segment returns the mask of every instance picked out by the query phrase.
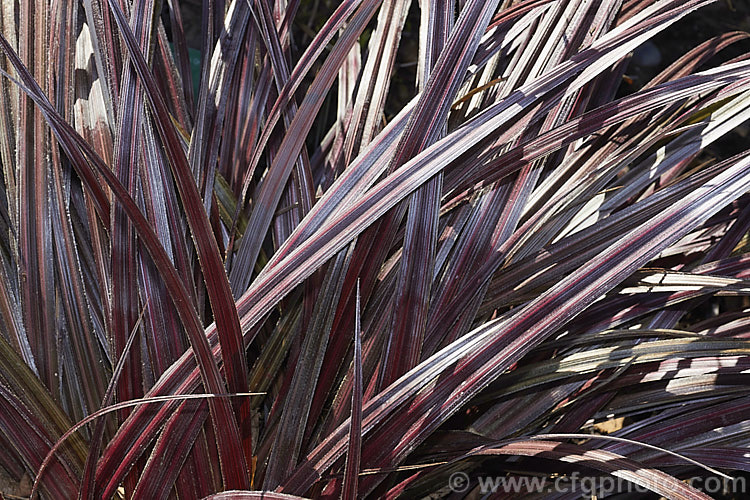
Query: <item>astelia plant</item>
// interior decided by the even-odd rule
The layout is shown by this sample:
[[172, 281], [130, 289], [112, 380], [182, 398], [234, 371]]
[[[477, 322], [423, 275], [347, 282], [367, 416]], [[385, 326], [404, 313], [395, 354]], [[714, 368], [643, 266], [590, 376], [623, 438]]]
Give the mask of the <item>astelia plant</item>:
[[750, 120], [750, 35], [736, 30], [700, 42], [649, 80], [624, 83], [634, 50], [712, 4], [713, 0], [346, 0], [335, 2], [288, 0], [203, 0], [200, 83], [195, 93], [179, 0], [7, 0], [0, 5], [0, 448], [0, 491], [9, 498], [230, 498], [480, 496], [487, 493], [487, 478], [542, 477], [569, 488], [499, 491], [510, 497], [578, 498], [573, 478], [617, 478], [670, 499], [708, 498], [687, 479], [698, 476], [724, 480], [750, 471], [750, 310], [744, 296], [750, 294], [750, 149], [715, 147]]

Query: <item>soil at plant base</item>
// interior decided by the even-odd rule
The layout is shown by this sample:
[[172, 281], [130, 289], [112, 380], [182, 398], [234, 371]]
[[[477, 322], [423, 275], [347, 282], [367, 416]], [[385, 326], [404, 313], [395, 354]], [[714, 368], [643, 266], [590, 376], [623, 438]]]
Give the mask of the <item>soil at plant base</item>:
[[4, 469], [0, 466], [0, 497], [11, 498], [27, 498], [31, 494], [32, 488], [32, 482], [29, 476], [24, 474], [19, 483], [5, 473]]

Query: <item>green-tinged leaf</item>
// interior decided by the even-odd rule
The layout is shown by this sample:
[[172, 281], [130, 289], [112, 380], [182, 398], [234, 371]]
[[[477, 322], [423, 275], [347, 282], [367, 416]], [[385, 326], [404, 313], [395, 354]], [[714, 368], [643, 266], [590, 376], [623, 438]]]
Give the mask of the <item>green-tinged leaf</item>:
[[[33, 373], [8, 343], [0, 336], [0, 387], [2, 391], [1, 401], [3, 405], [1, 433], [14, 447], [13, 452], [29, 472], [37, 470], [56, 439], [60, 437], [71, 424], [66, 414], [53, 399], [36, 374]], [[56, 474], [47, 478], [42, 484], [43, 488], [51, 493], [68, 494], [75, 493], [77, 486], [74, 472], [81, 472], [86, 455], [86, 443], [79, 436], [71, 440], [65, 453], [51, 464]], [[49, 479], [55, 477], [54, 482]]]

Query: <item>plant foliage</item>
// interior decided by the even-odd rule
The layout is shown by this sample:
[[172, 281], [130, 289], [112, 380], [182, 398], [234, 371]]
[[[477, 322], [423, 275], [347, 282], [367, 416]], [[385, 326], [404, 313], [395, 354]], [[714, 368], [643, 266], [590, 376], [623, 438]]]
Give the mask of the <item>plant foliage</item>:
[[[750, 149], [719, 147], [750, 119], [750, 34], [734, 31], [708, 39], [647, 80], [625, 83], [634, 51], [713, 0], [344, 0], [338, 3], [294, 0], [203, 0], [200, 83], [195, 93], [179, 0], [16, 0], [0, 5], [0, 485], [32, 483], [31, 495], [46, 498], [249, 498], [445, 496], [483, 494], [481, 477], [601, 475], [622, 478], [668, 498], [707, 498], [682, 480], [703, 474], [734, 475], [750, 472], [749, 311]], [[448, 479], [458, 471], [468, 479], [458, 490]]]

